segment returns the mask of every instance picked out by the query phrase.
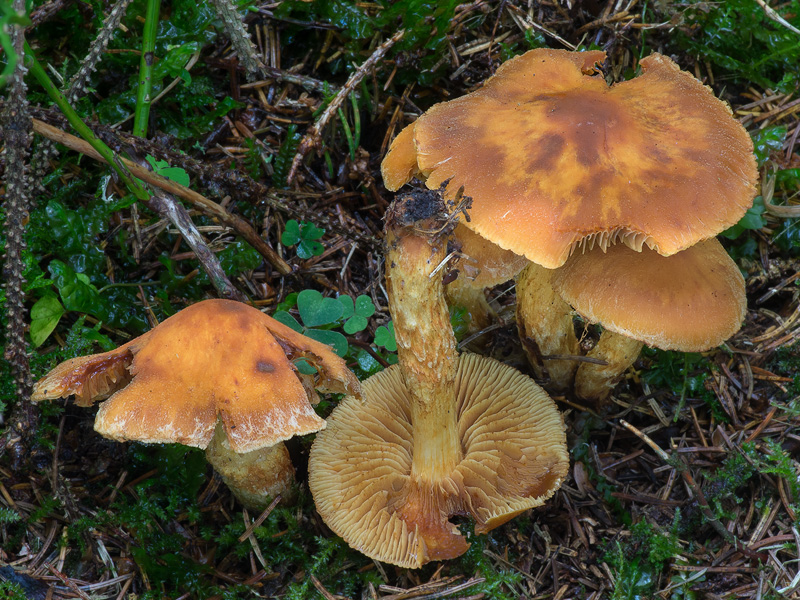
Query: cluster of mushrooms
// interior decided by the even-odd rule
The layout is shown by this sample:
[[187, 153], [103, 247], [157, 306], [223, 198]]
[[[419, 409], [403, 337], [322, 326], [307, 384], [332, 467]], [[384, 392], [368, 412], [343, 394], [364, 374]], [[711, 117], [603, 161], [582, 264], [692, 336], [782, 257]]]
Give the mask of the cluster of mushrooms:
[[[483, 289], [516, 277], [518, 324], [535, 373], [554, 389], [573, 389], [583, 398], [603, 399], [643, 345], [697, 352], [718, 345], [738, 329], [746, 311], [742, 274], [713, 236], [738, 221], [753, 201], [757, 172], [749, 136], [712, 92], [664, 56], [654, 54], [641, 61], [641, 76], [609, 87], [596, 66], [606, 58], [602, 52], [575, 53], [538, 49], [508, 61], [475, 93], [433, 107], [397, 136], [382, 166], [386, 188], [397, 190], [417, 176], [429, 187], [400, 194], [385, 215], [386, 279], [399, 363], [360, 383], [329, 347], [298, 334], [254, 308], [233, 301], [205, 300], [181, 311], [146, 334], [110, 352], [65, 361], [35, 385], [35, 401], [74, 395], [79, 406], [101, 400], [94, 429], [110, 439], [181, 443], [206, 449], [207, 458], [246, 508], [263, 509], [274, 495], [290, 496], [294, 472], [283, 440], [318, 431], [309, 459], [309, 485], [322, 520], [351, 546], [376, 559], [408, 568], [459, 555], [469, 546], [451, 517], [471, 516], [476, 534], [487, 532], [553, 495], [567, 475], [569, 465], [563, 421], [553, 401], [531, 378], [493, 359], [458, 351], [446, 303], [466, 305], [478, 327], [491, 318]], [[587, 360], [581, 359], [572, 310], [605, 330]], [[347, 394], [325, 423], [313, 410], [317, 390]], [[314, 375], [301, 375], [293, 364], [302, 358], [317, 369]], [[457, 253], [458, 271], [444, 266]]]

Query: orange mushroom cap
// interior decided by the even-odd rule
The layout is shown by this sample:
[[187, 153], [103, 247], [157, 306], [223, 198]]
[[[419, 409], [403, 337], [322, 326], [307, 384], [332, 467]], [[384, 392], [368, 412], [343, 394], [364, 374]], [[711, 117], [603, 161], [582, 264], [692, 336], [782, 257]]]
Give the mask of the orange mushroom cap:
[[151, 331], [111, 352], [73, 359], [61, 364], [35, 385], [33, 400], [41, 400], [76, 395], [79, 403], [85, 405], [112, 394], [100, 407], [94, 428], [104, 436], [119, 440], [137, 440], [145, 442], [174, 442], [204, 448], [210, 443], [218, 417], [223, 424], [231, 450], [242, 453], [273, 445], [294, 436], [317, 431], [325, 425], [310, 405], [307, 389], [291, 361], [296, 358], [304, 358], [318, 369], [317, 388], [360, 395], [360, 383], [328, 346], [301, 335], [254, 308], [238, 302], [223, 300], [207, 300], [195, 304], [167, 319]]
[[618, 240], [639, 251], [645, 244], [666, 257], [714, 235], [737, 222], [751, 205], [756, 193], [757, 169], [749, 136], [714, 93], [666, 57], [655, 53], [641, 61], [642, 75], [609, 87], [594, 65], [605, 60], [605, 53], [596, 51], [577, 53], [539, 48], [505, 62], [480, 90], [433, 107], [398, 136], [382, 166], [387, 187], [394, 190], [419, 171], [433, 190], [449, 179], [448, 195], [462, 187], [473, 200], [468, 227], [488, 239], [549, 269], [562, 265], [577, 244], [608, 246]]
[[622, 245], [611, 246], [605, 253], [598, 248], [571, 256], [564, 266], [553, 272], [553, 286], [562, 298], [590, 322], [599, 323], [606, 329], [661, 349], [698, 352], [717, 346], [738, 331], [746, 314], [746, 302], [744, 278], [735, 263], [716, 239], [710, 239], [669, 257], [664, 257], [649, 249], [635, 252]]

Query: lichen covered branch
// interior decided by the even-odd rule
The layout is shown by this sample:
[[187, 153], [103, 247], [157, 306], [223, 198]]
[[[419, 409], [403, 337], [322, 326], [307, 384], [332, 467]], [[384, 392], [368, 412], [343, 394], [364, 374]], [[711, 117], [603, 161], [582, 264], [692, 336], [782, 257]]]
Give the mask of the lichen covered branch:
[[[26, 245], [24, 232], [30, 203], [30, 182], [28, 172], [29, 149], [32, 137], [31, 122], [24, 78], [26, 71], [22, 57], [24, 53], [24, 28], [13, 24], [11, 33], [14, 50], [20, 58], [8, 83], [8, 96], [0, 117], [0, 124], [5, 133], [6, 168], [5, 173], [5, 222], [6, 244], [3, 268], [3, 278], [5, 282], [7, 327], [4, 357], [12, 368], [18, 400], [12, 420], [12, 428], [21, 435], [35, 427], [36, 414], [29, 400], [32, 388], [32, 381], [25, 337], [26, 314], [24, 304], [24, 264], [23, 255]], [[25, 12], [25, 0], [15, 0], [13, 9], [22, 16]]]

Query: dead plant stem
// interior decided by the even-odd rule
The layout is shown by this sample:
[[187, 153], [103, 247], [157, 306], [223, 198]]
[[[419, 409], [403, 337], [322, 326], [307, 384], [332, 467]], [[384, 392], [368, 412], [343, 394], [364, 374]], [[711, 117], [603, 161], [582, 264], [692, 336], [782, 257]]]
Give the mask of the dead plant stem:
[[355, 71], [351, 75], [320, 116], [317, 121], [307, 132], [300, 144], [294, 158], [286, 181], [291, 184], [295, 177], [300, 164], [311, 149], [319, 145], [322, 132], [332, 117], [337, 114], [339, 108], [344, 101], [355, 89], [367, 73], [383, 58], [390, 48], [402, 38], [405, 32], [401, 29], [377, 48], [367, 60]]
[[[121, 160], [134, 176], [148, 183], [185, 200], [206, 214], [216, 218], [225, 225], [230, 227], [251, 245], [280, 273], [284, 275], [291, 273], [293, 269], [271, 248], [265, 242], [246, 221], [228, 212], [218, 204], [188, 188], [158, 175], [148, 169], [137, 164], [132, 161], [122, 158]], [[100, 154], [95, 151], [90, 144], [57, 128], [47, 124], [37, 119], [33, 119], [33, 127], [35, 132], [101, 162], [106, 162]]]

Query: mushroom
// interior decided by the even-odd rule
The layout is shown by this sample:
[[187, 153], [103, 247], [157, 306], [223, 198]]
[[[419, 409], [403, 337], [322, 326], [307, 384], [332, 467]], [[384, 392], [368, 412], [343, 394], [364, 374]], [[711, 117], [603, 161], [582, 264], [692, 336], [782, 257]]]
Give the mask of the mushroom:
[[[112, 351], [69, 360], [57, 366], [34, 386], [34, 401], [74, 396], [79, 407], [104, 399], [95, 418], [95, 430], [105, 437], [120, 441], [135, 440], [147, 443], [177, 443], [206, 449], [206, 457], [243, 504], [252, 509], [263, 509], [276, 494], [287, 495], [295, 474], [283, 440], [321, 430], [326, 423], [315, 414], [308, 398], [317, 399], [314, 389], [360, 396], [360, 383], [328, 346], [303, 336], [247, 304], [227, 300], [205, 300], [184, 309], [141, 336]], [[300, 375], [292, 362], [302, 357], [318, 370], [315, 376]]]
[[547, 388], [554, 391], [562, 391], [571, 387], [578, 364], [575, 357], [580, 355], [580, 345], [575, 333], [571, 308], [554, 290], [551, 283], [552, 274], [557, 272], [530, 262], [516, 277], [517, 302], [516, 309], [516, 318], [519, 335], [524, 349], [537, 380], [541, 381], [546, 380]]
[[[550, 270], [561, 266], [576, 248], [608, 247], [618, 241], [638, 251], [646, 246], [666, 257], [712, 237], [737, 222], [751, 205], [756, 193], [757, 170], [751, 139], [723, 100], [668, 58], [656, 53], [640, 60], [641, 76], [609, 86], [595, 65], [604, 61], [605, 53], [536, 49], [505, 62], [479, 90], [457, 99], [435, 105], [397, 136], [381, 166], [385, 186], [394, 191], [417, 175], [433, 190], [445, 182], [449, 199], [460, 189], [473, 198], [468, 228], [496, 244]], [[562, 312], [550, 313], [524, 304], [534, 300], [557, 305], [559, 300], [545, 289], [524, 289], [540, 278], [524, 273], [517, 279], [518, 323], [524, 342], [529, 334], [537, 340], [539, 348], [526, 348], [538, 377], [548, 373], [554, 388], [566, 388], [577, 365], [570, 359], [548, 359], [576, 354], [577, 342], [561, 325], [571, 322]], [[551, 337], [544, 334], [553, 324], [528, 320], [531, 313], [562, 321]]]
[[470, 316], [469, 331], [474, 332], [479, 331], [488, 326], [494, 312], [486, 300], [484, 290], [514, 278], [529, 262], [526, 258], [501, 248], [467, 228], [461, 223], [457, 224], [453, 234], [459, 258], [456, 264], [456, 277], [445, 286], [446, 299], [449, 305], [457, 305], [466, 308]]
[[433, 106], [395, 138], [381, 167], [386, 187], [394, 191], [418, 174], [432, 190], [447, 182], [446, 198], [453, 198], [459, 188], [474, 200], [465, 226], [501, 247], [549, 269], [562, 265], [576, 245], [606, 247], [619, 241], [638, 251], [645, 245], [667, 256], [713, 236], [737, 222], [752, 204], [758, 174], [751, 140], [726, 103], [716, 98], [711, 90], [666, 57], [655, 53], [641, 60], [642, 75], [609, 87], [595, 65], [605, 60], [605, 53], [535, 49], [505, 62], [481, 88], [465, 96]]
[[587, 356], [600, 362], [581, 362], [575, 377], [576, 395], [588, 399], [605, 399], [624, 371], [635, 361], [644, 344], [666, 350], [698, 352], [717, 346], [738, 331], [745, 316], [746, 304], [744, 279], [735, 263], [715, 238], [697, 244], [667, 258], [647, 248], [635, 252], [622, 245], [614, 245], [604, 252], [598, 247], [584, 253], [575, 253], [560, 269], [526, 268], [526, 275], [535, 281], [526, 291], [547, 289], [559, 302], [554, 305], [541, 302], [542, 293], [527, 303], [530, 308], [538, 307], [540, 311], [527, 314], [526, 322], [558, 321], [562, 327], [553, 326], [550, 336], [574, 339], [570, 305], [588, 322], [601, 324], [604, 329], [599, 341]]
[[449, 518], [455, 515], [472, 515], [477, 533], [487, 532], [528, 508], [539, 506], [554, 493], [567, 474], [568, 462], [563, 422], [552, 400], [531, 379], [492, 359], [466, 354], [458, 355], [445, 301], [439, 266], [447, 254], [447, 239], [454, 226], [438, 193], [419, 190], [397, 198], [386, 214], [387, 288], [397, 341], [399, 364], [364, 381], [364, 402], [347, 396], [328, 419], [328, 428], [316, 438], [309, 459], [309, 485], [322, 519], [351, 546], [376, 559], [405, 567], [418, 567], [431, 560], [449, 559], [463, 553], [469, 545]]

